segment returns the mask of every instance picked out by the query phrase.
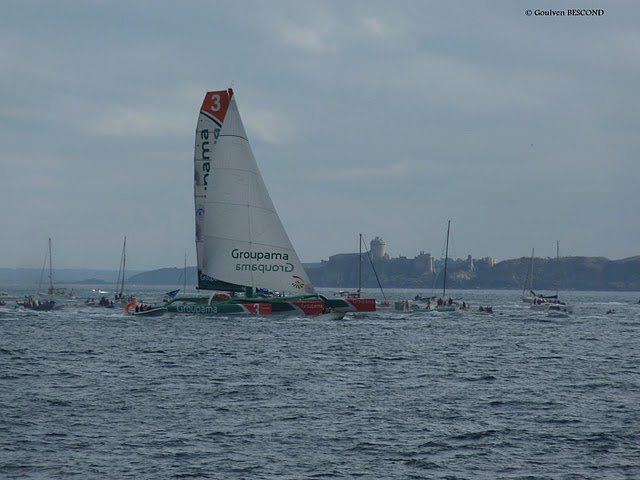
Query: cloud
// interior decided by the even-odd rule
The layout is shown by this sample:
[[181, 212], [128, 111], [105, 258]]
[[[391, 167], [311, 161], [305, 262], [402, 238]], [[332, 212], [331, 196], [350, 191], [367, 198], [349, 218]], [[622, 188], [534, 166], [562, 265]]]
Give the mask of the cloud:
[[249, 108], [243, 110], [242, 117], [245, 125], [249, 132], [250, 142], [256, 140], [271, 144], [282, 145], [291, 142], [294, 136], [294, 127], [288, 119], [283, 113], [274, 110], [256, 109]]
[[360, 23], [364, 30], [369, 33], [375, 36], [383, 38], [389, 36], [392, 31], [389, 25], [380, 19], [375, 17], [364, 17], [360, 19]]
[[99, 117], [95, 125], [90, 126], [95, 132], [102, 135], [123, 136], [137, 136], [141, 135], [154, 136], [165, 134], [181, 135], [186, 133], [186, 126], [194, 121], [185, 114], [176, 117], [176, 111], [149, 107], [136, 107], [118, 106], [110, 108]]

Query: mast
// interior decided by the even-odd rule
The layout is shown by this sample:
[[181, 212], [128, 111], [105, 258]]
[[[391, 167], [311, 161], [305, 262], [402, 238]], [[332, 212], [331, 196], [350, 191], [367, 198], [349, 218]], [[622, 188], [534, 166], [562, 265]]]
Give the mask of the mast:
[[42, 287], [46, 265], [48, 258], [47, 259], [47, 255], [45, 252], [45, 258], [43, 264], [42, 271], [41, 269], [41, 274], [38, 286], [38, 290], [39, 292], [42, 291]]
[[362, 237], [362, 233], [361, 236], [361, 245], [365, 245], [365, 252], [367, 255], [370, 264], [374, 274], [375, 275], [378, 286], [380, 289], [383, 296], [384, 301], [387, 302], [386, 296], [383, 289], [372, 258], [369, 251], [366, 246], [366, 243]]
[[51, 240], [50, 236], [48, 240], [49, 254], [49, 271], [50, 269], [49, 275], [50, 285], [49, 290], [49, 294], [53, 294], [53, 279], [52, 258], [52, 251]]
[[556, 297], [558, 297], [559, 293], [559, 288], [560, 268], [559, 245], [559, 240], [557, 240], [557, 249], [556, 247], [557, 252], [556, 257], [557, 261], [557, 265], [556, 286]]
[[526, 294], [527, 283], [528, 283], [530, 292], [531, 292], [533, 287], [532, 283], [533, 279], [533, 271], [534, 253], [534, 249], [532, 249], [532, 251], [530, 263], [530, 268], [527, 273], [527, 277], [525, 280], [523, 287], [523, 298]]
[[123, 295], [124, 291], [125, 276], [126, 260], [126, 237], [125, 235], [124, 239], [122, 255], [122, 272], [121, 285], [120, 294]]
[[359, 246], [359, 279], [358, 288], [357, 293], [358, 291], [358, 296], [360, 296], [361, 290], [362, 267], [362, 246], [363, 238], [362, 240], [362, 235], [360, 232], [359, 237], [360, 237]]
[[446, 241], [445, 254], [444, 280], [443, 283], [443, 300], [446, 295], [446, 284], [447, 274], [448, 252], [449, 236], [450, 226], [450, 219], [448, 222]]
[[118, 278], [116, 284], [116, 293], [115, 298], [117, 299], [123, 296], [124, 292], [125, 275], [126, 261], [126, 237], [125, 235], [124, 240], [119, 269]]

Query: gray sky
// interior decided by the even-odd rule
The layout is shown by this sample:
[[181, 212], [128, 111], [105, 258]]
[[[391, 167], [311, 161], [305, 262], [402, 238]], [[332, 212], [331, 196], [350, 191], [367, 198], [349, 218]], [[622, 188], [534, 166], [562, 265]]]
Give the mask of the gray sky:
[[[303, 263], [318, 261], [336, 253], [357, 252], [359, 232], [368, 241], [379, 235], [386, 241], [388, 254], [412, 257], [423, 251], [441, 256], [448, 219], [452, 221], [450, 256], [495, 257], [500, 260], [531, 255], [554, 256], [557, 240], [562, 254], [622, 258], [640, 255], [638, 201], [640, 134], [640, 3], [631, 1], [596, 2], [369, 0], [266, 1], [23, 0], [4, 2], [0, 19], [0, 267], [42, 267], [49, 237], [53, 239], [55, 266], [118, 269], [123, 238], [126, 234], [130, 269], [149, 269], [195, 263], [193, 208], [193, 147], [198, 111], [205, 92], [232, 86], [257, 160], [278, 212]], [[604, 8], [601, 16], [527, 16], [524, 11], [550, 8], [564, 11], [568, 8]]]

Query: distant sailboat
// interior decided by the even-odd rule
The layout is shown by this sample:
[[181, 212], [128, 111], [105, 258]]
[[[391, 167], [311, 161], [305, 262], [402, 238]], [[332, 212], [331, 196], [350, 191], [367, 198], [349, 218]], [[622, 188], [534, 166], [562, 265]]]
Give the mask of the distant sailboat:
[[125, 281], [126, 259], [126, 235], [124, 239], [120, 262], [119, 267], [119, 271], [115, 289], [116, 291], [114, 298], [115, 302], [120, 303], [128, 303], [129, 300], [127, 298], [124, 291]]
[[446, 238], [445, 251], [444, 265], [443, 282], [443, 286], [442, 297], [437, 301], [436, 305], [433, 309], [434, 311], [443, 312], [455, 311], [456, 307], [452, 300], [452, 299], [447, 300], [446, 293], [447, 272], [448, 260], [449, 239], [450, 229], [450, 225], [451, 221], [449, 220], [448, 222]]
[[559, 299], [559, 289], [561, 273], [560, 270], [560, 264], [559, 241], [557, 241], [556, 252], [557, 267], [556, 280], [556, 300], [548, 303], [547, 314], [552, 316], [555, 315], [560, 315], [562, 316], [568, 314], [573, 313], [573, 306]]
[[556, 263], [557, 267], [556, 278], [556, 295], [542, 295], [536, 294], [531, 290], [531, 294], [535, 296], [530, 306], [531, 310], [540, 310], [545, 311], [549, 314], [565, 314], [573, 312], [573, 307], [559, 300], [559, 284], [560, 270], [559, 242], [558, 240], [556, 251]]
[[[371, 257], [364, 241], [362, 234], [359, 234], [358, 276], [358, 289], [354, 292], [342, 290], [334, 293], [353, 305], [355, 310], [360, 311], [374, 311], [378, 308], [382, 307], [385, 308], [390, 306], [387, 300]], [[365, 247], [365, 251], [379, 287], [383, 298], [382, 302], [377, 302], [375, 298], [362, 298], [362, 264], [363, 254], [362, 250], [363, 244]]]
[[[407, 300], [395, 302], [394, 310], [403, 312], [412, 311], [418, 311], [422, 309], [432, 312], [452, 312], [459, 309], [464, 310], [468, 307], [463, 301], [461, 306], [451, 298], [447, 298], [446, 288], [447, 284], [448, 268], [448, 255], [449, 247], [450, 227], [451, 221], [449, 220], [447, 226], [444, 254], [444, 263], [443, 284], [442, 295], [440, 296], [433, 294], [430, 296], [425, 297], [418, 295], [411, 301]], [[433, 286], [435, 289], [435, 278]]]
[[[533, 248], [530, 261], [530, 265], [525, 282], [523, 289], [522, 299], [524, 303], [527, 303], [533, 305], [539, 305], [543, 303], [557, 299], [557, 295], [548, 295], [538, 294], [533, 291], [534, 263], [534, 250]], [[527, 295], [527, 285], [529, 291]], [[541, 309], [545, 309], [547, 307], [541, 307]], [[531, 308], [537, 308], [536, 306]]]
[[42, 289], [43, 279], [47, 261], [48, 258], [49, 270], [49, 285], [45, 294], [49, 296], [54, 296], [70, 298], [75, 298], [75, 293], [73, 289], [69, 292], [66, 291], [66, 288], [55, 287], [54, 282], [52, 252], [52, 242], [50, 237], [48, 240], [48, 253], [45, 257], [45, 263], [43, 266], [39, 287], [39, 291], [43, 290]]

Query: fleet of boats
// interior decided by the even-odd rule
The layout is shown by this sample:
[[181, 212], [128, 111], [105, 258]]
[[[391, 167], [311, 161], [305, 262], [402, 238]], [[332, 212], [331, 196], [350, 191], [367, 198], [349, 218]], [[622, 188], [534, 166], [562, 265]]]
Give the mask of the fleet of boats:
[[451, 221], [449, 220], [447, 224], [447, 228], [445, 241], [444, 258], [443, 284], [442, 295], [434, 295], [424, 296], [418, 295], [411, 300], [398, 301], [394, 303], [394, 311], [417, 311], [423, 309], [432, 312], [454, 312], [458, 310], [467, 310], [467, 304], [460, 298], [455, 299], [447, 295], [446, 289], [447, 283], [447, 276], [449, 244]]

